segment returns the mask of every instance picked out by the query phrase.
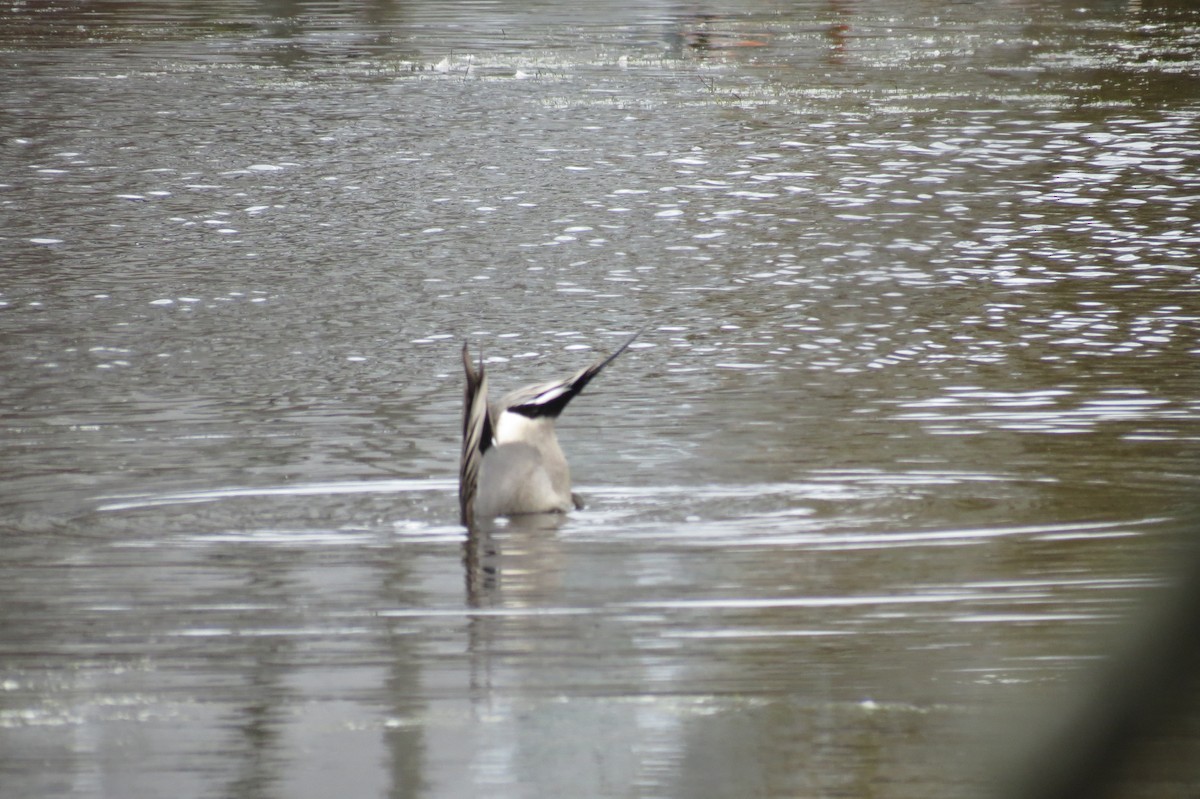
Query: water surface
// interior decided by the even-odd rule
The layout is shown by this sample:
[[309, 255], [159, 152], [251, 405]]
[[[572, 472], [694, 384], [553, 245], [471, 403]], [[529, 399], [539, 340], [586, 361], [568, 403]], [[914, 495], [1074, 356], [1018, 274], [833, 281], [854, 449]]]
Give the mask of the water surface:
[[[1193, 531], [1200, 450], [1198, 15], [1185, 4], [759, 3], [703, 6], [236, 3], [21, 5], [0, 12], [0, 436], [0, 571], [0, 776], [7, 796], [496, 796], [965, 796], [982, 792], [994, 708], [1060, 694], [1090, 672]], [[455, 522], [461, 341], [483, 349], [497, 391], [571, 372], [645, 326], [647, 332], [570, 407], [559, 428], [587, 508], [564, 519], [519, 520], [468, 535]], [[1188, 795], [1193, 759], [1167, 758], [1125, 776], [1124, 795]]]

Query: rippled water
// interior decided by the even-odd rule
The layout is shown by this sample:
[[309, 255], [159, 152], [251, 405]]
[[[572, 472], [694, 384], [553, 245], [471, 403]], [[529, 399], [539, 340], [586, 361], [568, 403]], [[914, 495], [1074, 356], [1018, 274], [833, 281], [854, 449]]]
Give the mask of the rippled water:
[[[1183, 3], [819, 3], [698, 6], [272, 3], [19, 3], [0, 11], [0, 469], [0, 780], [6, 796], [504, 796], [947, 796], [978, 792], [992, 709], [1078, 684], [1193, 530], [1200, 459], [1200, 125], [1200, 15]], [[455, 521], [461, 340], [482, 348], [498, 390], [572, 371], [642, 326], [648, 330], [564, 415], [560, 430], [587, 508], [566, 518], [502, 522], [469, 540]], [[1196, 780], [1186, 756], [1128, 778], [1127, 794], [1163, 796]], [[1195, 725], [1174, 743], [1194, 752]]]

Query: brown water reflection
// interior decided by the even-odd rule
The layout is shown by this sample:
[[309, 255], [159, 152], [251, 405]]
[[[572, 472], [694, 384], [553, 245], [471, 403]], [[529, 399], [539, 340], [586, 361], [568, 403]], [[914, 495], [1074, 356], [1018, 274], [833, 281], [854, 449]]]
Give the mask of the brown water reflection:
[[[1025, 702], [1049, 708], [1091, 671], [1142, 598], [1158, 593], [1196, 518], [1200, 357], [1196, 13], [1186, 3], [831, 4], [672, 5], [230, 3], [21, 5], [0, 11], [5, 117], [0, 123], [0, 474], [0, 783], [6, 796], [588, 796], [964, 796], [984, 793], [986, 766], [1013, 737], [996, 710]], [[469, 537], [454, 522], [461, 339], [480, 343], [511, 387], [563, 370], [642, 325], [648, 332], [564, 419], [560, 430], [588, 508], [567, 518], [503, 522]], [[1186, 796], [1194, 785], [1195, 713], [1185, 712], [1127, 775], [1119, 796]]]

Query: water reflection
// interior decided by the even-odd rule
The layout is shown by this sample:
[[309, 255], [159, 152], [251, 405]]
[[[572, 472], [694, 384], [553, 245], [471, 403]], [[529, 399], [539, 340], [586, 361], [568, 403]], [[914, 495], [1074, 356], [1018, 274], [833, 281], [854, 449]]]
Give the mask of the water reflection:
[[552, 595], [561, 589], [562, 558], [556, 533], [566, 522], [566, 515], [553, 513], [517, 516], [506, 519], [485, 520], [469, 529], [463, 548], [463, 560], [466, 576], [467, 606], [481, 608], [502, 606], [509, 607], [541, 604], [547, 595]]
[[[1163, 586], [1161, 562], [1194, 518], [1198, 455], [1197, 165], [1194, 11], [1185, 3], [946, 5], [830, 2], [673, 5], [229, 3], [14, 6], [0, 29], [9, 65], [0, 176], [5, 285], [0, 286], [0, 461], [7, 490], [0, 499], [0, 777], [7, 796], [204, 794], [306, 797], [342, 790], [399, 796], [620, 794], [964, 796], [979, 788], [967, 743], [989, 741], [988, 710], [1077, 681], [1141, 597]], [[597, 331], [646, 327], [648, 332], [560, 430], [588, 508], [569, 516], [520, 519], [467, 533], [457, 526], [454, 492], [463, 337], [482, 342], [519, 382], [573, 366]]]

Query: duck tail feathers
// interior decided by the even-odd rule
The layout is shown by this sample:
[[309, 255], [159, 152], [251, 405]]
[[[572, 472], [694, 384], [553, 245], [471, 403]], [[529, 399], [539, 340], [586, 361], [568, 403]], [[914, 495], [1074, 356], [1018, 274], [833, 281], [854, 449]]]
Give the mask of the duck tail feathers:
[[509, 409], [532, 418], [547, 416], [553, 418], [558, 417], [572, 399], [581, 393], [588, 383], [633, 343], [643, 331], [639, 330], [628, 339], [615, 351], [566, 379], [553, 383], [544, 384], [520, 391], [516, 400], [509, 404]]

